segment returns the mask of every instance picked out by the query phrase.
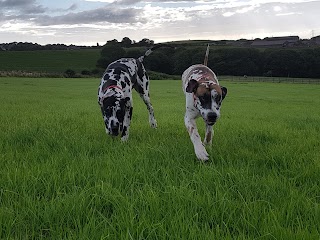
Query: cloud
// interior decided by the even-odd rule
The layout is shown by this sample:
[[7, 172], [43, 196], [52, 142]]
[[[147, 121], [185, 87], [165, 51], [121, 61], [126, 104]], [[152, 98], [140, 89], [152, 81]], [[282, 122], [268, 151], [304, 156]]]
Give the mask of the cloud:
[[66, 10], [68, 11], [72, 11], [77, 9], [78, 7], [78, 5], [74, 3], [75, 4], [73, 4]]
[[151, 0], [147, 1], [133, 0], [91, 0], [75, 1], [68, 5], [61, 0], [57, 0], [56, 8], [51, 3], [51, 8], [40, 4], [35, 0], [0, 0], [0, 39], [7, 39], [7, 36], [15, 36], [21, 34], [23, 40], [28, 37], [37, 41], [37, 37], [58, 42], [70, 42], [75, 39], [74, 43], [88, 39], [98, 42], [100, 38], [104, 41], [116, 38], [121, 40], [125, 36], [138, 40], [144, 37], [158, 41], [164, 41], [178, 39], [229, 39], [250, 38], [283, 35], [283, 34], [296, 35], [302, 33], [306, 35], [313, 29], [320, 31], [318, 23], [318, 9], [320, 9], [320, 1], [294, 0], [210, 0], [195, 1], [187, 0], [182, 1], [162, 0]]
[[130, 23], [143, 22], [144, 20], [140, 17], [141, 9], [130, 8], [118, 9], [110, 7], [106, 7], [97, 9], [62, 15], [56, 16], [41, 16], [33, 20], [36, 23], [42, 26], [57, 25], [72, 25], [102, 23]]
[[75, 25], [88, 24], [111, 23], [128, 23], [143, 22], [145, 21], [141, 16], [142, 9], [134, 8], [118, 8], [110, 6], [90, 10], [74, 12], [79, 9], [77, 4], [73, 4], [69, 7], [64, 9], [60, 8], [53, 9], [49, 9], [37, 4], [36, 0], [0, 0], [0, 21], [5, 22], [9, 21], [13, 23], [19, 24], [23, 22], [25, 24], [31, 24], [39, 26], [62, 25]]
[[4, 10], [7, 10], [9, 14], [11, 13], [30, 14], [35, 14], [44, 13], [47, 9], [41, 5], [37, 4], [36, 0], [0, 0], [0, 10], [1, 8], [4, 13]]
[[37, 2], [34, 0], [1, 0], [0, 3], [0, 7], [3, 8], [10, 8], [19, 7], [23, 7], [35, 4]]

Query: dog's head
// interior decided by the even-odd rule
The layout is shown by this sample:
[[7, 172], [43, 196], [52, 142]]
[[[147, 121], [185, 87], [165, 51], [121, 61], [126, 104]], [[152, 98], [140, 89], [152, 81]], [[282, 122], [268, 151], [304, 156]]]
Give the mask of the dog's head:
[[191, 79], [188, 83], [186, 88], [186, 92], [193, 93], [194, 97], [194, 105], [199, 111], [206, 124], [210, 125], [214, 125], [217, 120], [220, 116], [220, 108], [223, 100], [226, 96], [227, 92], [227, 88], [220, 86], [213, 81], [198, 81]]
[[104, 112], [104, 120], [106, 127], [107, 133], [114, 136], [118, 136], [121, 131], [122, 133], [123, 127], [123, 123], [125, 114], [126, 102], [130, 99], [128, 98], [124, 98], [124, 96], [122, 90], [116, 87], [111, 86], [106, 90], [102, 109]]

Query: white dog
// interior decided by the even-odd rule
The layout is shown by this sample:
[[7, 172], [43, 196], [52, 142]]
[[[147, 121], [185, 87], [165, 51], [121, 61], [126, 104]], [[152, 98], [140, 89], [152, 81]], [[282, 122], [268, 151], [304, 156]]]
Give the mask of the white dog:
[[[204, 146], [208, 144], [212, 145], [213, 127], [220, 115], [220, 108], [223, 100], [227, 93], [227, 88], [220, 86], [217, 78], [214, 72], [209, 68], [207, 66], [209, 51], [209, 44], [205, 56], [204, 64], [199, 64], [191, 66], [183, 72], [182, 77], [183, 90], [186, 96], [186, 103], [185, 124], [190, 136], [190, 138], [194, 146], [195, 153], [198, 159], [204, 161], [208, 160], [209, 156]], [[201, 138], [198, 132], [195, 119], [200, 116], [203, 118], [206, 124], [206, 132], [203, 144]]]

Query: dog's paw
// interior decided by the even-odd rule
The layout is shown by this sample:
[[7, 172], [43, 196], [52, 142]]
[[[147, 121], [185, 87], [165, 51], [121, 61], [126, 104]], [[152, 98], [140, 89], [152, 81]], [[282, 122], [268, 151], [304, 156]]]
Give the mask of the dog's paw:
[[153, 118], [152, 120], [151, 118], [149, 122], [151, 127], [153, 128], [157, 128], [157, 123], [156, 119]]
[[210, 148], [212, 145], [212, 139], [211, 141], [207, 141], [206, 138], [203, 142], [204, 145], [208, 145]]
[[204, 146], [202, 144], [198, 144], [200, 145], [195, 146], [195, 153], [198, 159], [202, 161], [207, 161], [209, 159], [209, 155], [206, 150]]

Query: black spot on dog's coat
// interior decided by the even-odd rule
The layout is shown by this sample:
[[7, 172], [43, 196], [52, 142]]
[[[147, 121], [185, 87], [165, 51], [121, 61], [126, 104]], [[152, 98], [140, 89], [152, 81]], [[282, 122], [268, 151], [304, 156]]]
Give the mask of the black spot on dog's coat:
[[125, 82], [129, 87], [130, 83], [130, 78], [129, 80], [126, 76], [125, 78]]
[[134, 87], [136, 91], [140, 94], [144, 94], [144, 91], [141, 85], [136, 84]]
[[126, 126], [124, 126], [123, 129], [121, 137], [125, 136], [127, 134], [127, 130], [128, 130]]
[[125, 82], [121, 82], [121, 86], [123, 90], [126, 86], [126, 83]]
[[133, 107], [130, 108], [129, 116], [130, 120], [132, 119]]

